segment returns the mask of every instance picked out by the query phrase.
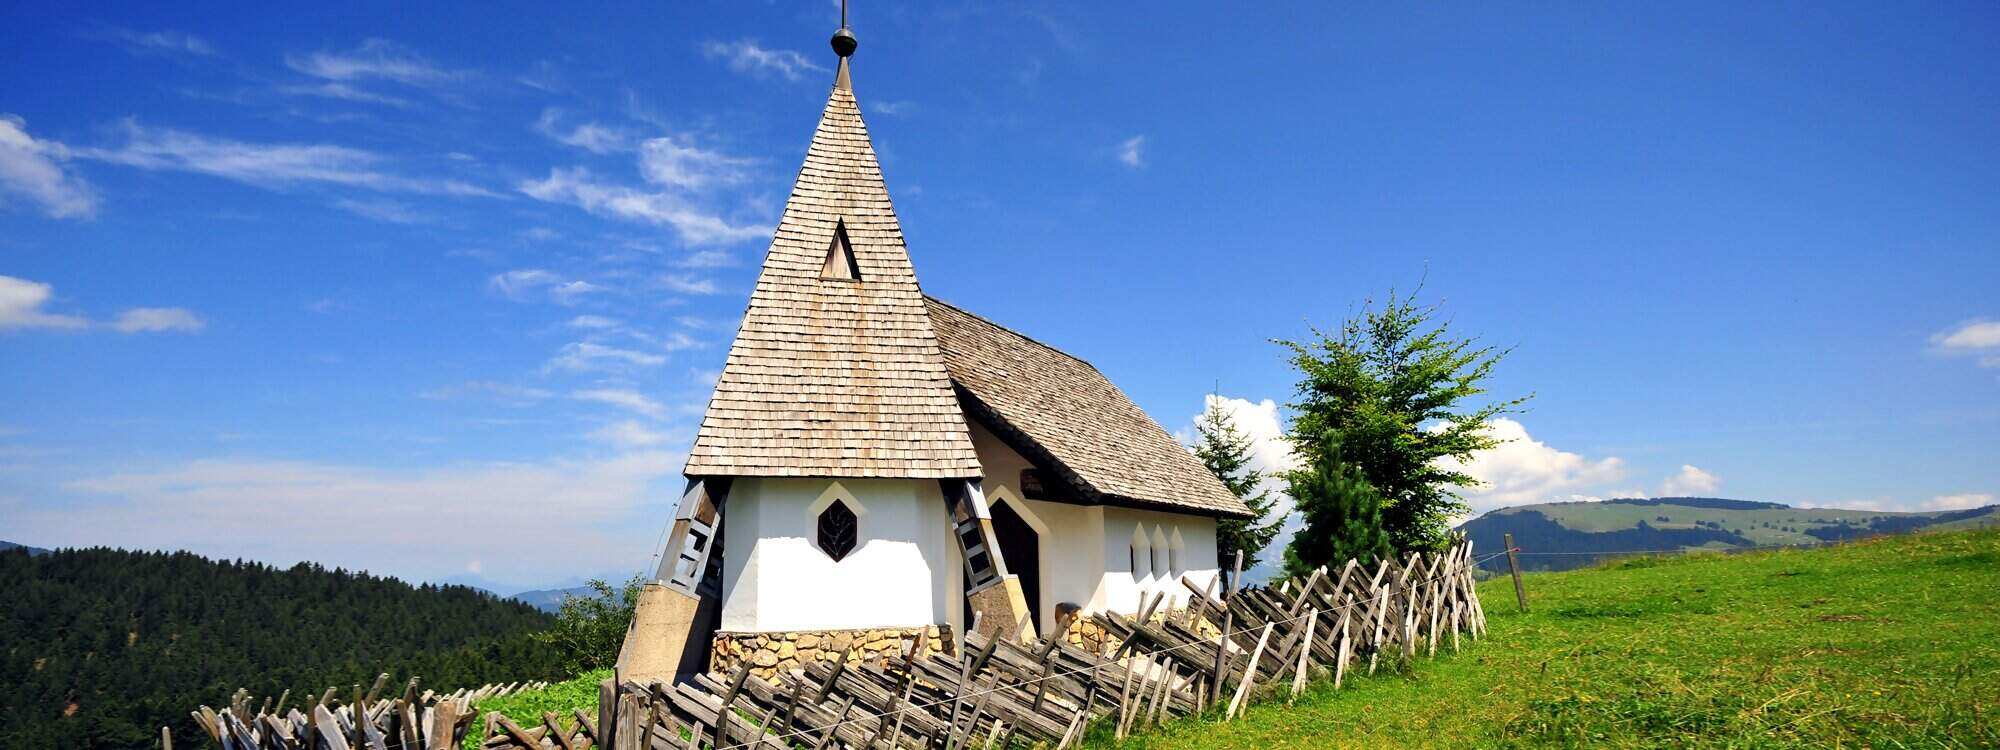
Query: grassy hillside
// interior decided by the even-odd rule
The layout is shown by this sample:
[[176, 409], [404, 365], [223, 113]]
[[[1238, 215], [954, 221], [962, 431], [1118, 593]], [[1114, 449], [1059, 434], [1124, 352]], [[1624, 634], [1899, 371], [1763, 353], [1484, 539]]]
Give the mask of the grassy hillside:
[[1358, 680], [1337, 693], [1320, 684], [1293, 707], [1262, 703], [1236, 724], [1188, 719], [1126, 743], [1127, 748], [1528, 747], [1785, 747], [1968, 748], [2000, 745], [2000, 530], [1890, 537], [1827, 548], [1631, 560], [1598, 568], [1527, 575], [1532, 612], [1516, 613], [1505, 577], [1481, 584], [1493, 633], [1458, 655], [1420, 662], [1406, 673]]
[[[2000, 506], [1958, 511], [1911, 513], [1795, 508], [1779, 504], [1710, 498], [1658, 498], [1536, 504], [1492, 511], [1461, 526], [1479, 549], [1500, 550], [1504, 533], [1513, 533], [1517, 544], [1528, 553], [1521, 561], [1527, 569], [1560, 570], [1588, 565], [1595, 561], [1591, 556], [1568, 554], [1544, 556], [1538, 553], [1618, 552], [1627, 550], [1724, 549], [1780, 545], [1806, 545], [1926, 529], [1961, 529], [2000, 525]], [[1504, 561], [1493, 561], [1488, 568], [1504, 565]]]
[[295, 695], [372, 680], [382, 670], [422, 675], [426, 685], [447, 688], [554, 676], [560, 663], [551, 649], [529, 638], [554, 620], [527, 605], [461, 587], [413, 586], [399, 580], [305, 564], [283, 569], [247, 562], [214, 561], [186, 553], [154, 553], [104, 549], [60, 550], [35, 556], [16, 548], [0, 556], [0, 705], [0, 748], [140, 748], [156, 746], [160, 724], [171, 724], [177, 737], [200, 737], [187, 712], [201, 703], [218, 705], [239, 686], [269, 697], [291, 688]]

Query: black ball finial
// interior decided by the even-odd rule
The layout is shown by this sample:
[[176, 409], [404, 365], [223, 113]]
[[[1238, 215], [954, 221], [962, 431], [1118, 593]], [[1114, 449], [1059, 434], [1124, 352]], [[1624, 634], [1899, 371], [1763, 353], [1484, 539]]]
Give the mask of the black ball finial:
[[830, 40], [830, 44], [837, 55], [843, 58], [851, 56], [858, 47], [858, 40], [848, 28], [842, 27], [836, 31]]

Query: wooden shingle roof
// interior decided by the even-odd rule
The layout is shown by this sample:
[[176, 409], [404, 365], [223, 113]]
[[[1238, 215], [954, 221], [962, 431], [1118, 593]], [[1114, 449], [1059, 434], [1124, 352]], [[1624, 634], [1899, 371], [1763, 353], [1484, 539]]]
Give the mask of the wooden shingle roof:
[[952, 379], [967, 410], [1030, 461], [1053, 473], [1086, 502], [1111, 503], [1217, 515], [1248, 516], [1251, 511], [1190, 453], [1093, 366], [1084, 361], [934, 298], [927, 298], [930, 316]]
[[[840, 69], [688, 459], [686, 475], [942, 478], [978, 477], [980, 467], [860, 111], [848, 84], [845, 58]], [[827, 261], [837, 233], [843, 233], [851, 248], [851, 260]], [[852, 267], [860, 279], [826, 278], [835, 267]]]

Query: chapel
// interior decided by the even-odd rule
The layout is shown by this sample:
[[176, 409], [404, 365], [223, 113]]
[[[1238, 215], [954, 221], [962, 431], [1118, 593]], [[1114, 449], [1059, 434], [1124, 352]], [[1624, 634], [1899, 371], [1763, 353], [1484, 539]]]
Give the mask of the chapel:
[[1191, 454], [1090, 363], [923, 292], [856, 98], [850, 61], [859, 44], [843, 20], [831, 43], [838, 58], [834, 81], [684, 468], [687, 481], [655, 580], [646, 586], [619, 661], [620, 679], [669, 679], [749, 661], [765, 676], [814, 659], [869, 658], [920, 643], [950, 651], [968, 627], [1024, 640], [1053, 633], [1095, 649], [1087, 614], [1107, 610], [1131, 615], [1156, 594], [1177, 605], [1218, 579], [1217, 520], [1251, 513]]

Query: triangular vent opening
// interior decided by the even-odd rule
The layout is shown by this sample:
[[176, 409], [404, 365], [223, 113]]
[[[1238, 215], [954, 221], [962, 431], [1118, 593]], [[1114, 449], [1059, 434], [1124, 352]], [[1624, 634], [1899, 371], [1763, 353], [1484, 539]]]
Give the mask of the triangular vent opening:
[[837, 226], [828, 250], [820, 278], [854, 281], [860, 281], [861, 278], [844, 222], [840, 222]]

